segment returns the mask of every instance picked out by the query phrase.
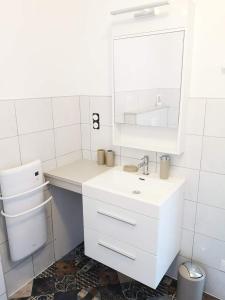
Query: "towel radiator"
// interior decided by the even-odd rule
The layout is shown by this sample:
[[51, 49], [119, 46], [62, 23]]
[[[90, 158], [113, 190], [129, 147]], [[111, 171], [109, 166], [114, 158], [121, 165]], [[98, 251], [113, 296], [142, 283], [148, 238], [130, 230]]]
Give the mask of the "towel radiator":
[[1, 195], [0, 199], [3, 203], [3, 208], [0, 213], [6, 218], [6, 225], [8, 237], [10, 253], [12, 261], [18, 261], [32, 254], [44, 245], [47, 241], [47, 225], [46, 206], [52, 199], [51, 195], [45, 201], [45, 194], [48, 192], [44, 189], [50, 182], [45, 182], [41, 165], [41, 161], [37, 160], [28, 164], [17, 167], [12, 169], [0, 171], [0, 179]]

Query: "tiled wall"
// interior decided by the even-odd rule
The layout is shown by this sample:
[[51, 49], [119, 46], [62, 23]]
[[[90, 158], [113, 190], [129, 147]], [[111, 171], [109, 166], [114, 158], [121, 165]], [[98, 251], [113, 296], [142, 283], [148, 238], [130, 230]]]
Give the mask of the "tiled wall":
[[[152, 152], [147, 152], [112, 146], [112, 124], [111, 97], [96, 97], [80, 96], [82, 97], [5, 101], [0, 101], [0, 169], [15, 166], [38, 157], [42, 158], [44, 168], [49, 169], [65, 164], [80, 158], [82, 148], [83, 158], [95, 160], [97, 148], [113, 149], [116, 151], [117, 164], [138, 163], [140, 158], [145, 154], [149, 154], [151, 161], [151, 171], [158, 171], [158, 163], [160, 154]], [[172, 174], [186, 177], [187, 181], [185, 192], [182, 249], [181, 254], [170, 270], [170, 274], [174, 276], [177, 264], [192, 257], [202, 263], [207, 272], [207, 283], [206, 288], [207, 292], [225, 300], [224, 281], [225, 283], [225, 189], [224, 185], [225, 179], [225, 100], [207, 99], [189, 99], [188, 104], [186, 131], [186, 151], [181, 157], [172, 157]], [[6, 234], [4, 228], [4, 220], [0, 218], [0, 252], [2, 257], [7, 287], [10, 292], [18, 288], [31, 278], [49, 265], [54, 259], [54, 250], [51, 223], [51, 212], [49, 208], [49, 240], [46, 247], [31, 257], [18, 264], [11, 263], [8, 255]], [[91, 120], [93, 112], [98, 112], [100, 116], [100, 130], [93, 130]]]
[[[26, 100], [4, 101], [0, 99], [0, 169], [14, 167], [38, 158], [42, 160], [44, 170], [48, 170], [68, 163], [82, 157], [81, 146], [80, 117], [80, 110], [79, 97], [66, 97], [64, 98], [30, 99]], [[5, 229], [4, 219], [0, 216], [0, 253], [2, 260], [8, 294], [10, 295], [51, 264], [55, 260], [55, 255], [53, 239], [51, 205], [48, 208], [48, 241], [46, 246], [32, 256], [22, 261], [15, 263], [11, 262], [8, 249], [7, 236]]]
[[[192, 257], [203, 265], [207, 273], [207, 281], [206, 288], [207, 292], [221, 299], [225, 299], [225, 292], [224, 288], [225, 276], [225, 116], [225, 100], [207, 99], [201, 99], [189, 99], [188, 104], [186, 128], [186, 145], [185, 152], [181, 157], [172, 156], [172, 167], [171, 171], [172, 175], [185, 176], [187, 181], [186, 185], [185, 194], [182, 246], [181, 254], [169, 272], [172, 276], [176, 275], [177, 264]], [[81, 97], [81, 118], [82, 146], [84, 158], [90, 158], [95, 159], [97, 148], [113, 149], [116, 151], [118, 164], [124, 164], [128, 162], [136, 163], [146, 152], [112, 146], [111, 133], [111, 97]], [[100, 113], [100, 130], [92, 130], [91, 116], [94, 111]], [[152, 162], [151, 169], [154, 171], [160, 169], [158, 164], [160, 153], [148, 153]]]

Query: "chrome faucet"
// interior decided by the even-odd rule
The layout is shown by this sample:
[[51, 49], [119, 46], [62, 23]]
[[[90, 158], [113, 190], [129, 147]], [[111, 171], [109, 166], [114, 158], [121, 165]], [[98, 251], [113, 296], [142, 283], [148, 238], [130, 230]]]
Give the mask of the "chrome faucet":
[[138, 169], [143, 168], [143, 175], [149, 175], [149, 158], [147, 155], [145, 156], [140, 160], [142, 160], [140, 164], [138, 164]]

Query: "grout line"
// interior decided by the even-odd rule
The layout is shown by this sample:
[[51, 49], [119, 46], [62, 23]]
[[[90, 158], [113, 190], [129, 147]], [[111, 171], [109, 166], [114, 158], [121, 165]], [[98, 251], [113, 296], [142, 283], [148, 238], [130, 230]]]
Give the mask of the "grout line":
[[90, 148], [90, 152], [91, 160], [94, 160], [92, 153], [93, 150], [91, 149], [93, 148], [92, 145], [92, 123], [93, 123], [91, 119], [91, 98], [89, 95], [88, 100], [88, 113], [89, 127], [90, 133], [89, 138]]
[[[55, 128], [53, 127], [41, 130], [34, 131], [27, 133], [19, 134], [19, 133], [15, 135], [2, 138], [0, 138], [0, 141], [9, 139], [17, 137], [21, 137], [30, 135], [35, 134], [41, 133], [49, 131], [53, 131], [58, 129], [67, 128], [75, 126], [80, 125], [80, 123], [73, 123], [73, 124], [61, 126], [59, 127], [55, 127]], [[17, 131], [18, 133], [18, 128]]]
[[22, 158], [21, 145], [19, 135], [18, 119], [16, 107], [16, 105], [15, 101], [13, 101], [14, 109], [15, 117], [17, 132], [17, 136], [19, 149], [20, 163], [21, 165], [22, 163]]
[[56, 153], [56, 144], [55, 129], [54, 115], [53, 112], [53, 98], [51, 98], [51, 114], [52, 118], [53, 130], [53, 135], [54, 151], [54, 156], [55, 154], [54, 158], [56, 162], [56, 166], [57, 166]]
[[225, 240], [219, 239], [203, 233], [196, 231], [198, 232], [195, 232], [191, 230], [183, 228], [184, 229], [188, 231], [190, 231], [194, 233], [196, 233], [196, 235], [200, 235], [212, 240], [214, 240], [225, 244]]
[[78, 96], [79, 109], [80, 121], [80, 132], [81, 146], [81, 154], [82, 160], [84, 159], [83, 148], [83, 139], [82, 130], [81, 115], [81, 98], [82, 97]]
[[[196, 233], [197, 220], [198, 212], [199, 195], [200, 189], [200, 172], [199, 170], [198, 179], [198, 184], [197, 195], [196, 206], [195, 213], [194, 230], [193, 241], [192, 245], [191, 258], [191, 262], [193, 262], [194, 252], [195, 245]], [[200, 170], [202, 169], [203, 151], [203, 142], [204, 136], [202, 136], [201, 151], [200, 166]], [[206, 114], [207, 100], [206, 98], [205, 105], [204, 123], [203, 129], [203, 133], [205, 132], [206, 120]]]

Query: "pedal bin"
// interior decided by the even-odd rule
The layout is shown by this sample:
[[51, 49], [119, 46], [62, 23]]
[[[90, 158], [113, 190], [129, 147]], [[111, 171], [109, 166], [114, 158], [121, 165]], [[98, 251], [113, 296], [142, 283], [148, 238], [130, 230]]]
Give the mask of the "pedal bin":
[[176, 300], [202, 300], [203, 296], [204, 289], [205, 283], [206, 275], [203, 269], [197, 265], [196, 265], [191, 262], [187, 262], [180, 265], [178, 273], [178, 279], [177, 296]]

